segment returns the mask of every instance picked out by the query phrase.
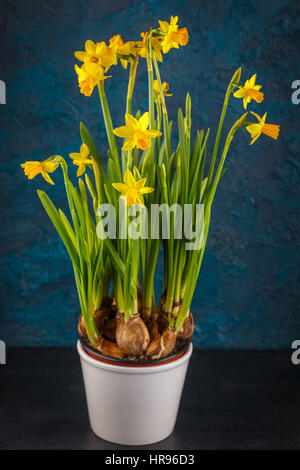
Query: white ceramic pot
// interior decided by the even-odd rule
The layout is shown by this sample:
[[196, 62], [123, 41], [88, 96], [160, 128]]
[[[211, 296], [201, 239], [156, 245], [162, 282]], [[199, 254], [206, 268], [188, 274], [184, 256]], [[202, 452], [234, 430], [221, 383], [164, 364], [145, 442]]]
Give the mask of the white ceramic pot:
[[95, 359], [86, 353], [78, 340], [77, 347], [80, 356], [88, 408], [89, 417], [92, 430], [101, 438], [114, 443], [126, 445], [145, 445], [160, 441], [168, 437], [173, 431], [176, 420], [181, 396], [189, 361], [193, 348], [191, 343], [186, 352], [179, 358], [167, 363], [148, 366], [140, 366], [134, 367], [106, 363]]

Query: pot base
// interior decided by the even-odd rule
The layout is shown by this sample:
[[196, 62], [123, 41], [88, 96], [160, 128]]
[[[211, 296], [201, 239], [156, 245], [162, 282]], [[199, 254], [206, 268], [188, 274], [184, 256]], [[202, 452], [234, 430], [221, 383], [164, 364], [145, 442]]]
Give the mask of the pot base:
[[166, 439], [173, 431], [177, 416], [182, 391], [189, 360], [192, 353], [192, 344], [190, 344], [186, 352], [179, 358], [171, 362], [144, 367], [131, 367], [124, 365], [110, 364], [96, 360], [86, 353], [78, 340], [77, 347], [80, 356], [91, 428], [98, 437], [110, 442], [123, 445], [147, 445]]

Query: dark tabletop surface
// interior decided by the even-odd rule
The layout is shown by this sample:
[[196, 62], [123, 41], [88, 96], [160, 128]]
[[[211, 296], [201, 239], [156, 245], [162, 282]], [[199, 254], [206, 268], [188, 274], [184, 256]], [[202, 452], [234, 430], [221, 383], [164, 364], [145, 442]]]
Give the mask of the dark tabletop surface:
[[[156, 444], [139, 448], [163, 450], [183, 449], [300, 449], [300, 366], [291, 365], [291, 351], [207, 351], [195, 350], [192, 356], [175, 431], [168, 439]], [[48, 348], [7, 348], [7, 365], [0, 365], [0, 449], [135, 449], [108, 443], [98, 438], [91, 430], [89, 425], [79, 358], [75, 348]]]

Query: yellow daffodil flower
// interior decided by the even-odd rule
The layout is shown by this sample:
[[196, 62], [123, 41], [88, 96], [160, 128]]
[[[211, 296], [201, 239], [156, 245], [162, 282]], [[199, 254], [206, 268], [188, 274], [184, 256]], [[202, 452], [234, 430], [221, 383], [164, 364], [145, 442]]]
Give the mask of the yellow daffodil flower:
[[[135, 55], [136, 53], [135, 45], [136, 43], [132, 41], [129, 41], [125, 43], [120, 35], [114, 35], [109, 41], [109, 46], [114, 52], [120, 56], [126, 56]], [[128, 64], [128, 60], [120, 57], [120, 61], [124, 69], [126, 69]]]
[[178, 16], [171, 16], [170, 23], [163, 21], [159, 21], [160, 27], [158, 28], [163, 34], [164, 32], [164, 37], [161, 43], [161, 46], [164, 54], [168, 52], [172, 48], [179, 48], [179, 45], [184, 46], [188, 43], [189, 39], [189, 35], [187, 29], [188, 28], [183, 28], [179, 29], [177, 24], [178, 20]]
[[80, 89], [80, 92], [86, 96], [90, 96], [98, 82], [110, 77], [104, 75], [104, 70], [102, 66], [95, 63], [90, 62], [88, 63], [84, 63], [80, 68], [76, 63], [75, 70], [78, 76], [78, 81]]
[[36, 176], [41, 173], [44, 179], [49, 183], [53, 185], [54, 185], [54, 183], [50, 177], [48, 173], [51, 173], [55, 171], [59, 165], [59, 162], [55, 162], [46, 160], [42, 162], [34, 161], [30, 161], [26, 162], [23, 164], [21, 164], [21, 167], [24, 168], [24, 172], [28, 179], [32, 179]]
[[101, 65], [104, 69], [105, 74], [111, 66], [117, 64], [117, 60], [116, 51], [105, 43], [104, 41], [95, 43], [89, 39], [85, 44], [85, 51], [79, 51], [75, 52], [75, 57], [86, 64], [94, 64], [99, 66]]
[[75, 53], [75, 57], [80, 61], [86, 63], [91, 62], [99, 65], [102, 64], [102, 56], [105, 54], [107, 46], [104, 41], [99, 43], [100, 42], [95, 43], [91, 40], [87, 40], [85, 43], [85, 51], [76, 51]]
[[157, 130], [152, 129], [148, 130], [150, 119], [149, 112], [145, 112], [138, 120], [135, 117], [128, 113], [126, 113], [125, 118], [126, 126], [119, 127], [113, 130], [114, 134], [122, 138], [127, 138], [122, 148], [124, 150], [130, 150], [136, 147], [142, 150], [145, 150], [149, 148], [150, 138], [155, 138], [161, 134], [161, 132]]
[[278, 125], [271, 124], [265, 123], [265, 122], [267, 114], [266, 112], [262, 118], [257, 114], [251, 111], [252, 114], [257, 118], [258, 122], [259, 123], [254, 123], [247, 126], [246, 125], [246, 129], [251, 135], [252, 141], [251, 139], [250, 145], [252, 145], [258, 138], [262, 133], [276, 140], [277, 140], [280, 128], [280, 126]]
[[[148, 50], [147, 49], [147, 39], [150, 33], [150, 29], [149, 31], [145, 33], [141, 33], [142, 41], [138, 41], [136, 44], [138, 48], [138, 53], [140, 57], [145, 58], [147, 57]], [[157, 61], [162, 62], [162, 55], [161, 51], [162, 47], [161, 44], [161, 40], [155, 37], [152, 37], [152, 43], [153, 53]]]
[[262, 102], [264, 98], [264, 94], [263, 93], [259, 91], [262, 87], [261, 85], [257, 85], [255, 84], [257, 75], [255, 73], [251, 78], [246, 81], [243, 87], [242, 87], [234, 93], [234, 97], [239, 98], [243, 98], [243, 101], [244, 109], [247, 109], [247, 106], [251, 101], [253, 98], [256, 102], [260, 103]]
[[104, 68], [105, 72], [107, 72], [109, 68], [113, 65], [117, 65], [117, 50], [109, 46], [106, 46], [106, 48], [105, 52], [102, 57], [102, 64]]
[[90, 153], [89, 149], [87, 145], [83, 143], [80, 149], [80, 153], [70, 153], [69, 157], [73, 160], [73, 164], [78, 166], [77, 175], [78, 177], [82, 175], [86, 170], [86, 166], [92, 165], [92, 161], [91, 158], [88, 158]]
[[[169, 84], [167, 82], [163, 82], [162, 85], [162, 91], [165, 97], [166, 96], [172, 96], [172, 94], [166, 92], [170, 91], [169, 90]], [[159, 98], [160, 92], [159, 87], [158, 80], [155, 79], [153, 82], [153, 86], [154, 92]]]
[[126, 170], [125, 174], [123, 179], [124, 183], [112, 183], [112, 185], [117, 191], [121, 192], [121, 197], [126, 198], [126, 205], [131, 206], [135, 204], [140, 204], [144, 205], [144, 200], [142, 196], [144, 194], [150, 193], [154, 191], [154, 188], [145, 186], [146, 178], [143, 178], [137, 181], [135, 179], [131, 171], [130, 170]]

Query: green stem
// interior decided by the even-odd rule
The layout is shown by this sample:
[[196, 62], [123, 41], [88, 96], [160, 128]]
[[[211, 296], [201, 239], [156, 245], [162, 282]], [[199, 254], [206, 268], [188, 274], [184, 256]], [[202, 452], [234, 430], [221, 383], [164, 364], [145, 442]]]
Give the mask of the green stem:
[[[158, 99], [154, 100], [156, 101], [157, 117], [157, 128], [160, 132], [161, 128], [161, 122], [162, 114], [161, 107], [160, 103]], [[161, 138], [159, 135], [157, 138], [157, 154], [158, 156], [160, 152], [161, 142]]]
[[242, 126], [244, 121], [247, 114], [246, 112], [239, 120], [235, 122], [228, 134], [225, 143], [220, 162], [211, 188], [209, 191], [207, 199], [207, 204], [210, 205], [212, 204], [213, 200], [216, 190], [218, 184], [221, 177], [222, 171], [224, 164], [230, 145], [237, 130]]
[[100, 81], [98, 84], [98, 88], [101, 105], [105, 124], [107, 136], [109, 142], [110, 150], [114, 159], [119, 177], [121, 181], [121, 172], [119, 159], [115, 136], [113, 132], [113, 127], [111, 117], [107, 100], [104, 88], [104, 81]]
[[126, 165], [127, 169], [131, 170], [132, 166], [132, 161], [133, 151], [132, 149], [127, 151], [127, 160]]
[[231, 94], [233, 89], [238, 85], [240, 79], [241, 73], [240, 67], [234, 74], [231, 80], [227, 89], [224, 101], [221, 115], [220, 119], [216, 138], [213, 151], [208, 177], [207, 184], [207, 190], [209, 190], [213, 174], [217, 154], [224, 121], [226, 113], [229, 100]]
[[164, 130], [165, 137], [166, 141], [167, 150], [167, 154], [170, 158], [171, 154], [171, 144], [170, 140], [169, 123], [167, 110], [165, 102], [165, 97], [163, 92], [162, 87], [161, 79], [159, 69], [156, 58], [157, 57], [153, 56], [153, 62], [158, 83], [160, 92], [160, 96], [162, 107], [163, 116]]
[[114, 282], [114, 295], [116, 299], [117, 306], [120, 313], [123, 314], [125, 309], [124, 306], [124, 298], [122, 286], [122, 281], [121, 277], [117, 274], [116, 274]]
[[134, 59], [133, 59], [130, 65], [130, 69], [128, 87], [127, 93], [126, 108], [126, 113], [132, 114], [132, 99], [134, 88], [135, 83], [136, 73], [138, 62], [138, 56]]
[[92, 295], [93, 301], [93, 310], [95, 311], [100, 308], [102, 302], [103, 296], [103, 285], [99, 284], [93, 293], [93, 297]]
[[175, 303], [180, 301], [181, 287], [181, 282], [184, 265], [185, 257], [185, 251], [184, 242], [182, 242], [180, 248], [178, 264], [177, 273], [175, 285], [174, 299]]
[[151, 43], [152, 39], [152, 34], [150, 33], [148, 38], [147, 39], [147, 58], [146, 56], [147, 61], [148, 81], [148, 86], [149, 104], [150, 124], [150, 128], [154, 128], [154, 100], [153, 79], [153, 68], [152, 63], [153, 59], [152, 54], [152, 47]]
[[144, 270], [143, 280], [142, 285], [143, 285], [142, 294], [142, 310], [144, 314], [150, 316], [152, 312], [152, 308], [154, 292], [154, 280], [155, 270], [160, 244], [160, 240], [151, 240], [151, 248], [150, 255], [146, 259]]
[[[55, 157], [51, 157], [51, 160], [59, 162], [63, 172], [64, 181], [67, 197], [69, 207], [73, 222], [74, 223], [74, 217], [75, 213], [74, 209], [74, 205], [71, 193], [70, 186], [71, 183], [68, 176], [68, 166], [65, 160], [62, 156], [58, 155], [53, 156]], [[76, 225], [74, 224], [74, 229]]]

